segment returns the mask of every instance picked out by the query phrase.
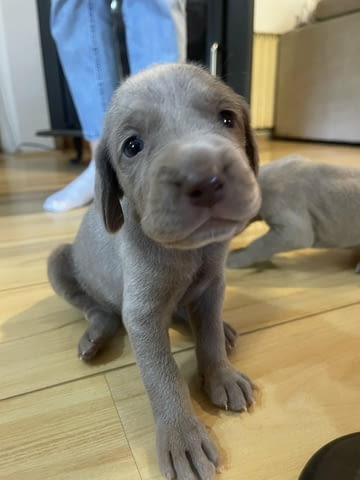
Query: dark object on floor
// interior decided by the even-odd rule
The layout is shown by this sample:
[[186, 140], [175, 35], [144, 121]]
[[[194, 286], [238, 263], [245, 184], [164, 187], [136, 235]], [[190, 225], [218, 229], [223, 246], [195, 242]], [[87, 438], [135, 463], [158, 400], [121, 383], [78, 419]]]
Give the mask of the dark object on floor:
[[300, 475], [299, 480], [358, 480], [360, 477], [360, 432], [356, 432], [336, 439], [327, 444], [315, 453], [308, 462]]

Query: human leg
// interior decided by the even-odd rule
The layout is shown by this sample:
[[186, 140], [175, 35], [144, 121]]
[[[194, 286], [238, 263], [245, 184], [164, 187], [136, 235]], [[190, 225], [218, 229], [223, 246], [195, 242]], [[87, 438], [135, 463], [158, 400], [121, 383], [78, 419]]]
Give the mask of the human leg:
[[43, 205], [44, 210], [51, 212], [63, 212], [71, 209], [80, 207], [85, 205], [92, 201], [94, 195], [95, 177], [95, 153], [98, 142], [98, 140], [94, 140], [89, 142], [91, 154], [91, 159], [89, 164], [80, 175], [62, 189], [47, 197]]
[[177, 62], [186, 60], [186, 16], [185, 12], [186, 0], [123, 0], [122, 10], [123, 14], [126, 32], [126, 39], [131, 75], [146, 68], [151, 65], [161, 63]]
[[97, 142], [101, 134], [103, 117], [111, 98], [112, 94], [119, 82], [119, 73], [116, 46], [116, 39], [113, 32], [110, 8], [108, 0], [52, 0], [51, 7], [51, 31], [57, 46], [59, 55], [79, 117], [84, 137], [90, 142], [91, 154], [91, 162], [81, 175], [63, 189], [48, 197], [44, 204], [44, 209], [50, 211], [64, 211], [84, 205], [93, 199], [95, 172], [94, 158]]

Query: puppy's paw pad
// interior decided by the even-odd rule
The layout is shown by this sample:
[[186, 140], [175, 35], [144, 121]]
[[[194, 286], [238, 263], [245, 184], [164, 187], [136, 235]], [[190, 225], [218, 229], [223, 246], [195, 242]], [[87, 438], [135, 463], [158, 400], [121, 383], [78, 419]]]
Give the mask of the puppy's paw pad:
[[211, 480], [216, 476], [216, 469], [219, 463], [219, 459], [216, 447], [208, 435], [203, 425], [196, 419], [185, 420], [181, 425], [161, 425], [157, 427], [157, 445], [160, 468], [166, 479]]
[[239, 412], [243, 411], [247, 411], [248, 407], [255, 403], [253, 391], [256, 387], [247, 376], [235, 370], [231, 365], [227, 365], [213, 369], [203, 376], [204, 388], [213, 403], [217, 406], [225, 409]]
[[78, 355], [81, 361], [89, 361], [95, 357], [99, 350], [99, 348], [95, 345], [89, 344], [91, 345], [84, 343], [86, 342], [81, 341], [79, 344], [78, 349]]
[[107, 341], [108, 337], [104, 335], [97, 335], [93, 336], [89, 328], [85, 333], [80, 340], [78, 348], [78, 354], [80, 359], [84, 361], [88, 361], [95, 357], [98, 352], [103, 348]]

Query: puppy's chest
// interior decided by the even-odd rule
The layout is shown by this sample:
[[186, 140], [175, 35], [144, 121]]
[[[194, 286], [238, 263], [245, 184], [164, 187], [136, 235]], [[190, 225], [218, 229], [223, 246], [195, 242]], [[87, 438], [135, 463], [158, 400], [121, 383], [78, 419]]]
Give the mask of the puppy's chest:
[[185, 288], [184, 293], [181, 298], [179, 304], [181, 306], [185, 306], [199, 298], [209, 286], [213, 280], [214, 276], [213, 270], [205, 265], [201, 265], [194, 273]]
[[193, 264], [192, 274], [181, 298], [178, 305], [184, 306], [198, 299], [214, 281], [217, 278], [222, 275], [224, 264], [224, 260], [227, 249], [227, 244], [222, 244], [210, 245], [201, 250], [201, 254]]

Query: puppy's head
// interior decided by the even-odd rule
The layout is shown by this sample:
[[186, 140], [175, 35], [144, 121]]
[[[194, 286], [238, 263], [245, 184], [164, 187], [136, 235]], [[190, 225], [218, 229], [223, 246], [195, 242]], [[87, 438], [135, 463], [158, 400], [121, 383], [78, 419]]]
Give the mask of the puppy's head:
[[209, 243], [227, 240], [242, 229], [257, 212], [260, 206], [260, 194], [256, 179], [258, 164], [257, 148], [249, 122], [248, 109], [242, 98], [236, 94], [220, 80], [213, 77], [201, 68], [193, 65], [173, 64], [154, 67], [129, 78], [115, 93], [106, 119], [104, 133], [97, 154], [97, 195], [106, 228], [109, 232], [117, 232], [124, 220], [120, 200], [124, 196], [136, 215], [145, 234], [155, 241], [172, 248], [197, 248]]

